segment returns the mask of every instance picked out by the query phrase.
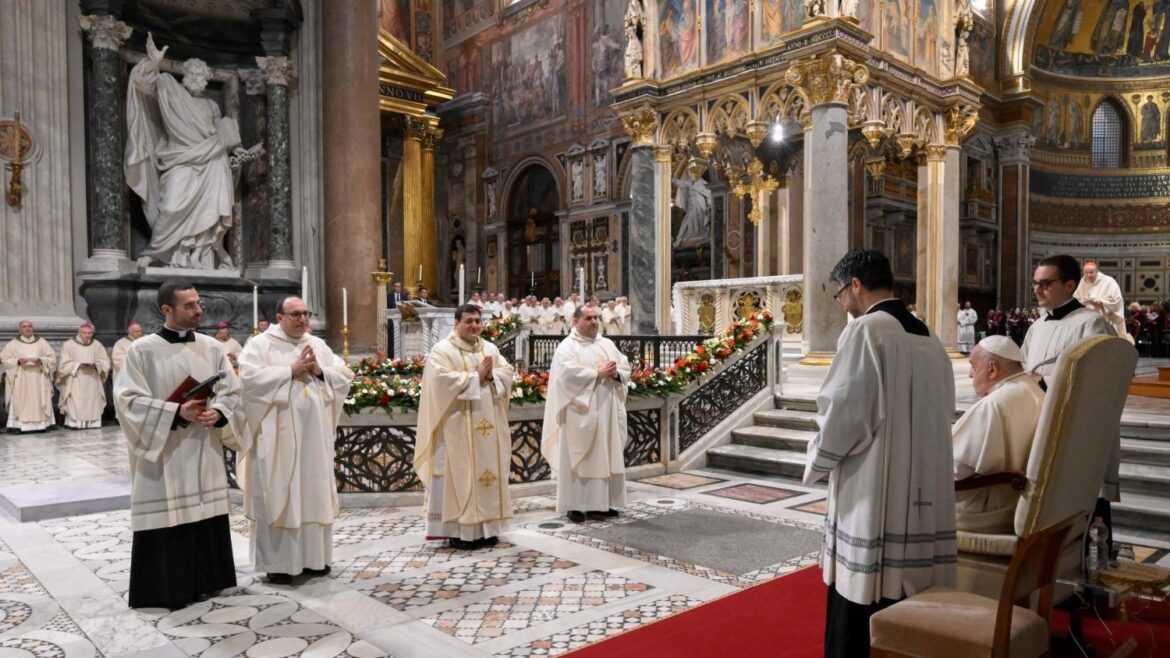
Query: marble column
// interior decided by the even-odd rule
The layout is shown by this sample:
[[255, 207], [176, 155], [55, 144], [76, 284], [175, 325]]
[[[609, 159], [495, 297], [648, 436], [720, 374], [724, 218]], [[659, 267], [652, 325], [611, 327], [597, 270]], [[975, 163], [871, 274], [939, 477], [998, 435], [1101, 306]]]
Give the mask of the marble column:
[[[429, 281], [434, 281], [436, 287], [439, 281], [438, 245], [437, 236], [435, 188], [435, 145], [444, 133], [431, 122], [422, 133], [420, 142], [421, 150], [421, 202], [422, 212], [420, 252], [419, 257], [423, 266], [425, 278]], [[457, 283], [452, 281], [452, 288], [457, 288]], [[467, 245], [473, 249], [475, 245]]]
[[669, 335], [674, 333], [671, 322], [671, 289], [672, 267], [671, 218], [672, 146], [655, 146], [653, 150], [654, 194], [654, 211], [655, 219], [653, 240], [646, 243], [655, 247], [654, 262], [654, 323], [656, 331], [659, 335]]
[[292, 65], [288, 57], [282, 56], [256, 57], [256, 61], [265, 78], [267, 131], [265, 141], [268, 170], [268, 187], [267, 191], [269, 228], [268, 235], [268, 276], [288, 276], [298, 273], [292, 258], [292, 196], [288, 86], [292, 77]]
[[325, 2], [322, 13], [322, 55], [325, 230], [328, 333], [331, 345], [341, 345], [341, 287], [348, 288], [351, 353], [372, 352], [377, 340], [377, 309], [374, 303], [374, 283], [369, 274], [382, 254], [380, 155], [381, 132], [378, 87], [378, 69], [379, 65], [375, 0], [352, 0], [348, 2]]
[[430, 289], [432, 297], [437, 296], [438, 272], [434, 200], [434, 142], [443, 133], [434, 126], [434, 120], [406, 117], [406, 136], [403, 147], [403, 221], [404, 285], [417, 292], [421, 273], [421, 283]]
[[655, 286], [642, 284], [655, 280], [657, 269], [655, 249], [657, 228], [654, 150], [651, 146], [639, 146], [630, 151], [630, 200], [628, 253], [629, 263], [629, 301], [631, 308], [632, 327], [630, 333], [640, 335], [654, 334], [657, 327], [655, 298], [657, 294]]
[[[947, 229], [947, 152], [946, 145], [928, 145], [919, 168], [918, 195], [919, 214], [917, 219], [916, 308], [927, 325], [949, 351], [953, 351], [957, 343], [957, 277], [950, 285], [945, 270], [949, 269], [957, 275], [957, 212], [955, 213], [954, 248], [948, 250], [947, 235], [953, 232]], [[945, 255], [952, 251], [955, 261], [948, 266]], [[946, 296], [947, 288], [954, 292], [950, 298]]]
[[89, 203], [88, 221], [91, 256], [83, 266], [86, 271], [115, 271], [126, 269], [129, 263], [124, 164], [125, 137], [123, 63], [119, 51], [125, 39], [131, 35], [133, 28], [110, 15], [81, 15], [78, 20], [86, 38], [90, 67], [86, 72], [87, 100], [88, 199]]
[[998, 205], [1000, 220], [998, 259], [998, 305], [1002, 308], [1011, 308], [1030, 304], [1031, 290], [1027, 287], [1031, 277], [1028, 244], [1028, 217], [1030, 174], [1030, 155], [1037, 138], [1026, 131], [1020, 130], [994, 138], [999, 164]]
[[[268, 168], [268, 158], [258, 158], [242, 167], [240, 174], [240, 188], [242, 208], [244, 254], [242, 263], [245, 267], [245, 276], [249, 278], [262, 278], [262, 270], [269, 260], [269, 245], [266, 237], [269, 233]], [[263, 141], [267, 131], [266, 85], [263, 72], [258, 69], [239, 69], [238, 75], [244, 84], [244, 95], [240, 113], [240, 128], [242, 143], [247, 147]]]
[[773, 202], [774, 193], [770, 190], [762, 190], [757, 192], [753, 201], [757, 206], [760, 217], [755, 227], [756, 231], [756, 276], [771, 276], [776, 274], [773, 264], [775, 260], [775, 252], [778, 247], [775, 236]]
[[790, 274], [792, 266], [790, 257], [791, 231], [791, 222], [789, 185], [790, 175], [782, 175], [777, 179], [778, 187], [775, 194], [776, 208], [775, 218], [776, 224], [775, 246], [776, 252], [776, 270], [773, 274], [782, 275]]

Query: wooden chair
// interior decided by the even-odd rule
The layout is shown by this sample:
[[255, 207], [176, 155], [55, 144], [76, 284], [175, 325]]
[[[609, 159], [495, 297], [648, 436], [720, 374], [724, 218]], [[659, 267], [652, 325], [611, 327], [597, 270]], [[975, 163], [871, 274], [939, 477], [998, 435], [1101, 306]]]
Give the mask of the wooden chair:
[[[871, 658], [938, 656], [944, 655], [948, 658], [988, 657], [997, 658], [1047, 656], [1049, 647], [1049, 623], [1059, 552], [1074, 523], [1081, 521], [1077, 514], [1023, 538], [1018, 544], [1007, 571], [998, 600], [944, 587], [934, 587], [901, 601], [873, 615], [870, 622]], [[1038, 605], [1035, 612], [1027, 608], [1030, 597], [1039, 590]]]

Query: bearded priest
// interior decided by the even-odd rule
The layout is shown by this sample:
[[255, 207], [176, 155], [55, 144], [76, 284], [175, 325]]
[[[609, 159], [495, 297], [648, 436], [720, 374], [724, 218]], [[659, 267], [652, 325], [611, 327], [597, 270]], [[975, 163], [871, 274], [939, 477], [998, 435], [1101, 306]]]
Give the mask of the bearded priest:
[[102, 414], [107, 403], [104, 383], [110, 372], [111, 363], [103, 345], [94, 338], [94, 326], [88, 322], [81, 325], [76, 336], [63, 343], [57, 374], [57, 382], [60, 393], [59, 405], [64, 415], [64, 426], [73, 429], [87, 429], [100, 428]]
[[600, 335], [600, 318], [598, 308], [580, 305], [575, 310], [573, 328], [569, 336], [560, 343], [552, 359], [543, 427], [542, 454], [555, 471], [557, 483], [557, 511], [576, 523], [584, 522], [587, 513], [595, 512], [607, 516], [618, 516], [618, 509], [626, 505], [624, 449], [628, 436], [626, 409], [627, 387], [631, 372], [627, 357], [619, 351], [613, 341]]
[[58, 360], [53, 349], [45, 339], [36, 335], [31, 320], [22, 320], [19, 324], [19, 335], [11, 340], [0, 353], [0, 360], [3, 364], [7, 390], [5, 402], [8, 415], [7, 428], [10, 433], [43, 431], [54, 425], [52, 405], [52, 378]]
[[508, 483], [512, 453], [508, 412], [513, 370], [494, 345], [481, 339], [481, 313], [478, 307], [466, 303], [455, 310], [455, 329], [450, 336], [436, 344], [429, 353], [423, 373], [414, 462], [415, 472], [426, 489], [426, 539], [447, 539], [451, 548], [467, 550], [496, 544], [506, 521], [513, 515]]
[[314, 576], [329, 574], [332, 557], [332, 524], [339, 510], [333, 466], [336, 429], [354, 373], [322, 340], [308, 333], [311, 314], [301, 297], [284, 298], [275, 310], [277, 323], [249, 342], [239, 357], [243, 405], [254, 444], [242, 462], [245, 514], [253, 522], [250, 535], [251, 559], [256, 568], [267, 573], [271, 584], [288, 584], [302, 571]]

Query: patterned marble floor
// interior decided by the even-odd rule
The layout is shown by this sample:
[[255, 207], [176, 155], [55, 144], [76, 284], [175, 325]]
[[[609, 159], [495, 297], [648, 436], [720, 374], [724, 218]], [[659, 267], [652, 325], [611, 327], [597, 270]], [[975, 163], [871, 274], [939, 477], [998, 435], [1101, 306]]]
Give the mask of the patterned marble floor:
[[[248, 521], [234, 507], [231, 522], [239, 586], [177, 612], [126, 608], [131, 535], [126, 511], [19, 524], [0, 516], [0, 657], [180, 656], [276, 658], [282, 656], [523, 657], [559, 655], [814, 563], [817, 553], [765, 556], [742, 574], [684, 559], [667, 547], [648, 550], [603, 539], [626, 536], [623, 530], [669, 521], [674, 514], [719, 514], [737, 522], [776, 529], [817, 530], [823, 513], [824, 491], [766, 477], [748, 478], [725, 472], [700, 470], [630, 482], [630, 503], [620, 517], [574, 524], [556, 514], [552, 497], [533, 496], [516, 500], [516, 517], [498, 545], [472, 552], [453, 551], [425, 539], [420, 508], [348, 508], [334, 525], [334, 561], [331, 576], [299, 580], [292, 586], [272, 586], [248, 564]], [[117, 428], [0, 438], [0, 485], [125, 472], [125, 447]], [[1170, 564], [1170, 545], [1137, 548], [1137, 559]]]

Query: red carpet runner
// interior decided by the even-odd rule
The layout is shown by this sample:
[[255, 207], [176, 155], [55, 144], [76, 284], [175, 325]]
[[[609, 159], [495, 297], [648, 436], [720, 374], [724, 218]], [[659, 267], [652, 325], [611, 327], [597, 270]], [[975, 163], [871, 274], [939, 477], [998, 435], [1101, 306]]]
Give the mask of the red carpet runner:
[[741, 658], [769, 657], [800, 658], [817, 658], [821, 657], [825, 622], [826, 588], [822, 582], [820, 568], [813, 566], [750, 588], [572, 652], [573, 658], [649, 658], [657, 656], [676, 658], [726, 656]]

